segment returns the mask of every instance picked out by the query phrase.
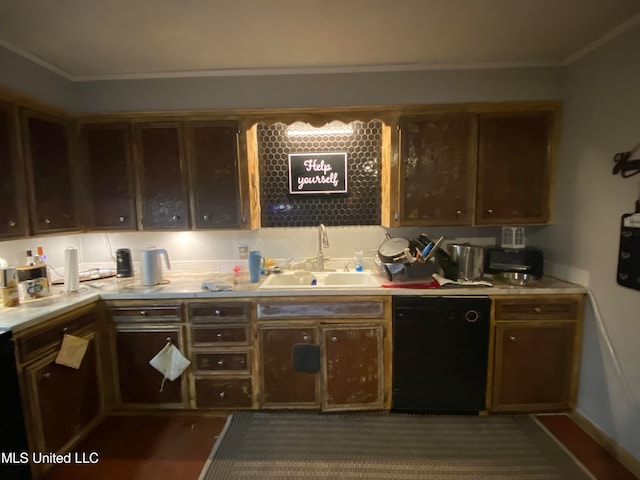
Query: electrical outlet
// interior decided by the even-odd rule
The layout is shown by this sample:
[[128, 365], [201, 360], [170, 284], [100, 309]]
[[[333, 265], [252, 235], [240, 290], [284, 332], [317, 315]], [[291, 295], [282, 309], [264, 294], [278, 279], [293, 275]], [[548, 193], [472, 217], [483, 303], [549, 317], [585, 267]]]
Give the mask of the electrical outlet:
[[247, 259], [248, 257], [248, 245], [246, 244], [238, 244], [238, 258], [241, 259]]

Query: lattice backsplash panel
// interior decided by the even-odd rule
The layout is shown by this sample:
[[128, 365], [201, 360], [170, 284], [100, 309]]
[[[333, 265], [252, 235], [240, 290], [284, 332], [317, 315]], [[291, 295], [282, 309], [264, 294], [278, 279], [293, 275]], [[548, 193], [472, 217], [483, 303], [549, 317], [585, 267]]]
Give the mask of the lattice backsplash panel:
[[[332, 226], [361, 225], [380, 225], [381, 181], [382, 121], [373, 120], [368, 122], [355, 121], [345, 125], [351, 127], [352, 133], [348, 133], [343, 124], [323, 133], [306, 124], [259, 124], [257, 129], [260, 172], [261, 212], [261, 227], [274, 227], [314, 226], [321, 223]], [[347, 152], [347, 193], [297, 195], [289, 193], [288, 153], [328, 153]], [[335, 121], [328, 126], [335, 127]]]

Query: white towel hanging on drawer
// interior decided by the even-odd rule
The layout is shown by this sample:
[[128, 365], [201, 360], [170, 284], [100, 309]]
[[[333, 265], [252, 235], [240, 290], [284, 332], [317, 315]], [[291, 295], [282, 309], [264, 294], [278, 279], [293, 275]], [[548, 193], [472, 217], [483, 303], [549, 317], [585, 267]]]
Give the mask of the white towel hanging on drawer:
[[157, 355], [152, 358], [149, 363], [164, 376], [163, 380], [161, 384], [160, 391], [163, 391], [164, 382], [168, 379], [172, 381], [178, 378], [191, 363], [188, 359], [184, 357], [180, 351], [168, 340], [166, 344]]

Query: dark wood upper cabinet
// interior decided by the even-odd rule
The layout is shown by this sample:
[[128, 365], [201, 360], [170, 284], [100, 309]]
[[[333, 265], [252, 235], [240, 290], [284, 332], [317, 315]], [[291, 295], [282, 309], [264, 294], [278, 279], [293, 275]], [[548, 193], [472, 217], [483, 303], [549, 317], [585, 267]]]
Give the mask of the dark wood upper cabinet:
[[142, 228], [146, 230], [189, 229], [189, 205], [187, 189], [187, 174], [186, 161], [184, 157], [183, 126], [178, 123], [142, 123], [135, 125], [135, 141], [141, 196]]
[[551, 163], [552, 133], [554, 126], [554, 114], [550, 111], [516, 113], [489, 113], [479, 115], [478, 160], [478, 179], [476, 213], [476, 225], [532, 223], [547, 223], [550, 217], [549, 194]]
[[88, 124], [83, 126], [81, 132], [83, 160], [87, 182], [89, 205], [89, 228], [93, 230], [135, 230], [137, 224], [135, 202], [134, 177], [131, 150], [131, 136], [129, 124]]
[[77, 210], [79, 202], [76, 190], [77, 176], [71, 152], [68, 121], [51, 115], [25, 109], [21, 111], [23, 140], [27, 178], [30, 200], [31, 225], [33, 234], [50, 233], [77, 230], [80, 226]]
[[0, 239], [13, 238], [25, 236], [27, 232], [26, 209], [26, 197], [24, 196], [22, 167], [18, 159], [15, 113], [15, 109], [10, 105], [0, 102], [0, 171], [3, 175], [0, 175]]
[[400, 212], [398, 221], [400, 225], [470, 225], [473, 220], [473, 205], [475, 188], [476, 132], [474, 117], [470, 114], [432, 114], [400, 118]]
[[194, 222], [196, 228], [201, 229], [227, 227], [240, 227], [242, 222], [238, 164], [238, 127], [235, 123], [191, 122], [186, 124], [187, 146], [191, 179], [191, 187]]

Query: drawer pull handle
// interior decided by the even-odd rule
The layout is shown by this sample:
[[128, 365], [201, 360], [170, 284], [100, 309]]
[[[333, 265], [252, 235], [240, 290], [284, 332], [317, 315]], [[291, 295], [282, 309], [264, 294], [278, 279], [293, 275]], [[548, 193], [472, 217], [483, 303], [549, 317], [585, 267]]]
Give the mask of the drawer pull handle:
[[68, 331], [68, 327], [64, 327], [62, 330], [62, 333], [63, 335], [67, 333]]
[[41, 376], [45, 379], [49, 379], [51, 377], [51, 373], [50, 372], [46, 372]]
[[14, 227], [16, 226], [16, 222], [13, 220], [9, 220], [8, 225], [10, 227]]
[[337, 336], [332, 336], [331, 339], [332, 342], [337, 342], [338, 340]]
[[121, 216], [123, 215], [119, 216], [119, 222], [124, 222], [126, 218], [124, 217], [126, 216]]
[[221, 333], [217, 333], [216, 336], [217, 339], [221, 339], [223, 338], [223, 334]]
[[516, 337], [514, 336], [510, 336], [509, 339], [512, 342], [516, 342]]
[[222, 311], [218, 309], [214, 310], [214, 315], [216, 316], [220, 316], [222, 315]]
[[310, 338], [310, 336], [305, 334], [304, 336], [303, 334], [303, 338], [302, 336], [304, 342], [309, 342]]
[[538, 306], [537, 307], [533, 307], [535, 308], [533, 309], [535, 313], [542, 313], [542, 308]]
[[220, 360], [216, 363], [221, 367], [224, 366], [224, 360]]
[[141, 316], [147, 316], [147, 311], [143, 310], [142, 310], [139, 312]]
[[492, 215], [494, 213], [493, 209], [488, 209], [487, 212], [487, 214]]
[[225, 393], [224, 391], [219, 393], [219, 398], [223, 399], [224, 397], [225, 399]]

